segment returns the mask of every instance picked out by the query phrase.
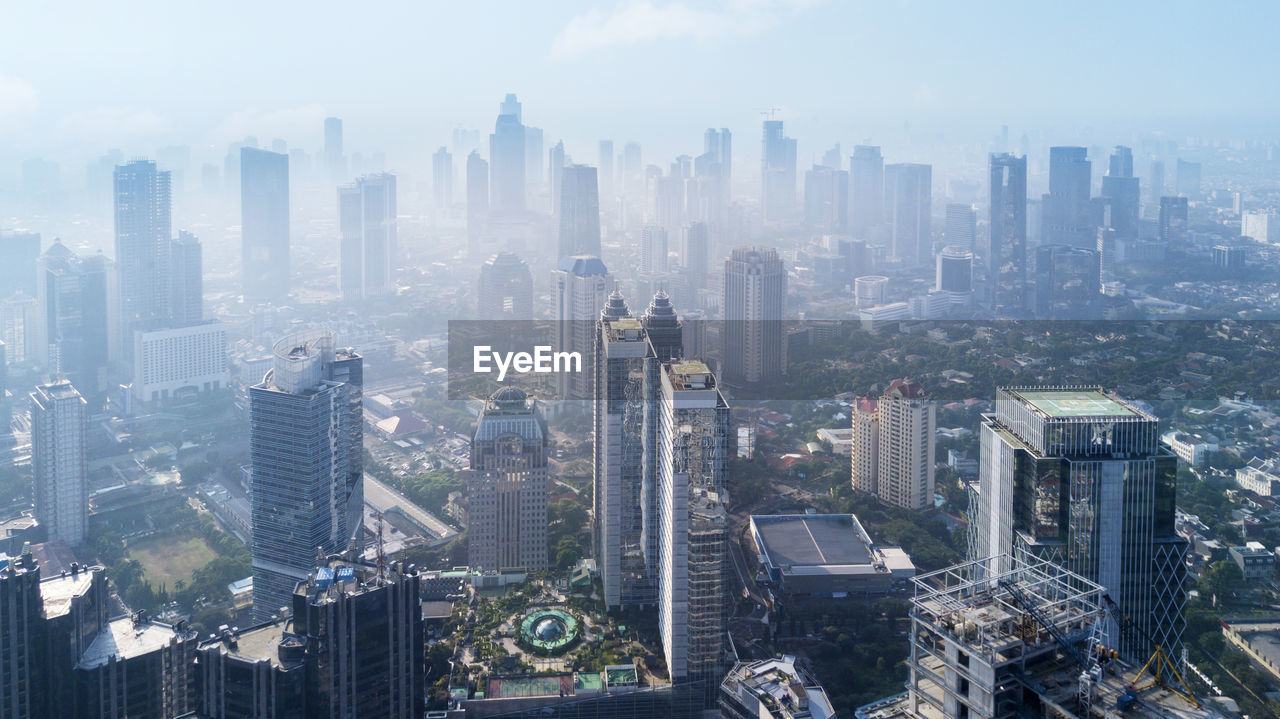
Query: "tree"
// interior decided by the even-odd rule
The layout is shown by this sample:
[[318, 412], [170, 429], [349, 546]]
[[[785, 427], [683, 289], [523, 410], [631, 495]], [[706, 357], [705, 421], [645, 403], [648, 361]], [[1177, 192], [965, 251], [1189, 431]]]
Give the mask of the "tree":
[[1229, 559], [1223, 559], [1214, 563], [1204, 570], [1199, 583], [1199, 587], [1204, 593], [1221, 597], [1229, 596], [1235, 588], [1243, 582], [1243, 573], [1235, 562]]

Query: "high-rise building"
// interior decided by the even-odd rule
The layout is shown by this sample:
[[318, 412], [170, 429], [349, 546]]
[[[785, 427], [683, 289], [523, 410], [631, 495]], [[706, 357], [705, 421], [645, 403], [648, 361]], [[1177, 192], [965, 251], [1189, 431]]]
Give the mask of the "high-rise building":
[[1193, 198], [1198, 198], [1201, 192], [1202, 185], [1201, 178], [1201, 163], [1186, 161], [1178, 158], [1176, 167], [1175, 190], [1178, 195]]
[[172, 717], [188, 715], [194, 706], [194, 658], [198, 639], [195, 630], [146, 619], [144, 614], [112, 618], [97, 633], [74, 666], [76, 717]]
[[[1253, 210], [1243, 212], [1241, 218], [1241, 235], [1262, 243], [1272, 243], [1280, 239], [1280, 221], [1272, 210]], [[1182, 213], [1181, 219], [1185, 225], [1186, 198], [1166, 198], [1172, 200], [1181, 200], [1180, 209]]]
[[38, 233], [22, 230], [0, 230], [0, 297], [9, 297], [18, 292], [22, 292], [29, 296], [36, 296], [36, 262], [41, 253], [41, 237]]
[[243, 292], [246, 304], [252, 305], [268, 302], [279, 304], [288, 296], [290, 284], [290, 212], [288, 155], [245, 147], [240, 150], [240, 171]]
[[684, 206], [686, 181], [682, 175], [677, 173], [673, 166], [673, 172], [665, 176], [658, 177], [653, 185], [653, 209], [650, 224], [662, 227], [670, 237], [677, 236], [684, 223]]
[[1108, 175], [1115, 177], [1133, 177], [1134, 173], [1133, 154], [1131, 148], [1124, 146], [1116, 146], [1109, 158]]
[[624, 145], [621, 157], [621, 172], [623, 185], [622, 190], [628, 207], [627, 214], [638, 213], [642, 210], [646, 192], [642, 154], [642, 146], [637, 142], [629, 142]]
[[783, 136], [783, 121], [767, 120], [763, 124], [762, 159], [762, 187], [761, 206], [763, 219], [768, 222], [790, 219], [796, 212], [797, 140]]
[[322, 555], [343, 551], [360, 530], [363, 505], [363, 475], [362, 358], [350, 349], [335, 349], [333, 335], [325, 329], [288, 335], [273, 346], [273, 366], [260, 383], [250, 387], [250, 456], [252, 495], [254, 617], [262, 622], [289, 605], [293, 588], [313, 570], [318, 550]]
[[1151, 655], [1150, 643], [1160, 645], [1169, 656], [1179, 656], [1183, 627], [1186, 541], [1174, 531], [1177, 458], [1160, 443], [1157, 418], [1099, 387], [998, 388], [994, 414], [983, 415], [976, 542], [970, 553], [977, 557], [1026, 557], [1053, 562], [1103, 586], [1125, 615], [1141, 629], [1138, 633], [1119, 633], [1115, 618], [1108, 617], [1103, 646], [1118, 648], [1122, 659], [1141, 664]]
[[133, 397], [142, 402], [156, 402], [208, 393], [226, 388], [230, 379], [226, 348], [226, 327], [219, 322], [212, 321], [190, 325], [134, 332]]
[[884, 179], [885, 221], [889, 228], [889, 248], [891, 255], [912, 266], [932, 260], [931, 215], [931, 188], [932, 166], [924, 164], [903, 163], [887, 165], [884, 169]]
[[83, 544], [87, 536], [88, 508], [87, 468], [85, 455], [86, 439], [87, 403], [69, 381], [63, 381], [37, 386], [31, 394], [31, 429], [32, 463], [36, 518], [45, 527], [49, 541], [61, 541], [72, 546]]
[[96, 397], [105, 390], [109, 342], [108, 330], [109, 322], [107, 307], [108, 261], [101, 254], [83, 259], [56, 239], [40, 258], [37, 279], [38, 320], [35, 324], [33, 335], [33, 358], [52, 375], [63, 375], [90, 397]]
[[6, 345], [9, 361], [16, 363], [32, 361], [37, 340], [37, 327], [39, 323], [37, 299], [20, 292], [0, 300], [0, 338]]
[[395, 293], [396, 250], [397, 246], [397, 210], [396, 177], [388, 172], [361, 177], [354, 184], [338, 187], [338, 198], [340, 242], [339, 261], [339, 285], [344, 300], [356, 300]]
[[946, 246], [960, 248], [971, 252], [977, 249], [975, 242], [976, 234], [976, 214], [973, 205], [964, 203], [948, 203], [945, 208], [945, 222], [944, 229]]
[[[917, 511], [932, 506], [935, 481], [934, 471], [936, 418], [935, 404], [919, 383], [904, 378], [893, 380], [878, 400], [868, 408], [875, 413], [874, 422], [877, 446], [874, 452], [876, 470], [874, 479], [875, 493], [883, 503]], [[871, 484], [863, 480], [862, 488]]]
[[1160, 239], [1166, 241], [1185, 231], [1188, 219], [1188, 198], [1184, 196], [1176, 197], [1160, 197], [1160, 206], [1158, 222]]
[[438, 210], [450, 207], [453, 203], [453, 182], [454, 172], [452, 155], [445, 146], [441, 146], [432, 154], [433, 201], [434, 207]]
[[1027, 222], [1026, 158], [1007, 154], [990, 156], [990, 219], [987, 246], [982, 254], [986, 278], [986, 292], [985, 303], [999, 317], [1019, 316], [1026, 308], [1027, 244], [1026, 230]]
[[1101, 195], [1109, 206], [1110, 214], [1110, 227], [1116, 230], [1117, 236], [1122, 239], [1136, 239], [1138, 235], [1138, 226], [1141, 202], [1139, 179], [1133, 176], [1133, 161], [1131, 149], [1118, 145], [1110, 158], [1108, 174], [1102, 178]]
[[680, 259], [686, 274], [686, 280], [692, 290], [708, 289], [710, 265], [710, 235], [708, 225], [703, 222], [694, 222], [684, 227], [681, 236]]
[[114, 169], [115, 235], [115, 263], [117, 274], [116, 290], [120, 315], [119, 327], [121, 351], [131, 354], [134, 329], [151, 327], [168, 322], [170, 294], [168, 266], [172, 235], [171, 217], [170, 172], [158, 171], [153, 161], [135, 160]]
[[533, 297], [532, 292], [532, 276], [528, 266], [518, 255], [508, 252], [495, 253], [481, 266], [477, 286], [477, 307], [476, 318], [482, 320], [532, 320]]
[[938, 254], [935, 277], [935, 290], [953, 294], [953, 304], [957, 301], [961, 302], [972, 293], [972, 281], [973, 253], [961, 247], [947, 246]]
[[884, 207], [884, 161], [879, 147], [860, 145], [854, 148], [854, 152], [850, 159], [850, 232], [855, 238], [863, 240], [870, 239], [871, 229], [882, 222]]
[[334, 182], [343, 182], [346, 176], [346, 161], [343, 145], [343, 124], [340, 118], [330, 117], [324, 119], [324, 165], [330, 180]]
[[553, 317], [556, 351], [577, 352], [582, 359], [582, 372], [563, 372], [558, 375], [560, 398], [565, 399], [586, 399], [592, 396], [592, 369], [594, 362], [595, 328], [608, 295], [615, 285], [614, 279], [600, 258], [589, 255], [575, 255], [562, 258], [552, 274]]
[[784, 655], [780, 657], [735, 664], [721, 683], [718, 703], [721, 719], [835, 719], [836, 712], [826, 691], [802, 670], [794, 656]]
[[558, 215], [560, 207], [560, 197], [562, 182], [562, 175], [566, 162], [566, 156], [563, 141], [559, 141], [549, 152], [548, 167], [548, 176], [551, 200], [550, 210], [553, 215]]
[[726, 128], [715, 129], [709, 127], [704, 134], [704, 153], [712, 155], [715, 163], [719, 181], [720, 203], [722, 207], [727, 208], [731, 201], [732, 169], [732, 137], [730, 131]]
[[705, 681], [709, 686], [708, 704], [714, 702], [714, 689], [724, 672], [728, 609], [727, 596], [728, 524], [725, 505], [726, 471], [728, 456], [729, 408], [711, 371], [699, 360], [681, 360], [662, 365], [657, 427], [659, 454], [657, 494], [658, 573], [657, 577], [659, 633], [671, 681]]
[[597, 165], [598, 169], [599, 193], [600, 197], [604, 198], [604, 205], [606, 209], [614, 207], [616, 198], [615, 178], [614, 145], [612, 140], [601, 140], [598, 144], [598, 158]]
[[597, 171], [595, 167], [574, 164], [564, 167], [561, 175], [559, 215], [558, 250], [559, 258], [577, 255], [600, 255], [601, 239]]
[[547, 451], [548, 431], [536, 405], [536, 400], [517, 388], [505, 387], [494, 393], [486, 402], [477, 422], [470, 453], [470, 470], [465, 473], [468, 505], [468, 557], [470, 566], [486, 570], [519, 567], [531, 571], [548, 569], [547, 518], [548, 481]]
[[1036, 251], [1035, 312], [1036, 319], [1088, 319], [1097, 317], [1101, 298], [1101, 258], [1098, 250], [1055, 245], [1040, 245]]
[[510, 95], [503, 104], [504, 112], [498, 116], [494, 131], [490, 136], [490, 207], [494, 212], [507, 213], [518, 213], [525, 211], [526, 177], [526, 129], [521, 122], [519, 114], [506, 113], [510, 101], [514, 101], [514, 96]]
[[1062, 146], [1050, 148], [1050, 171], [1049, 192], [1044, 199], [1042, 222], [1041, 242], [1049, 244], [1064, 244], [1076, 247], [1091, 247], [1094, 241], [1096, 224], [1091, 204], [1092, 164], [1087, 156], [1088, 148]]
[[489, 211], [489, 164], [475, 150], [467, 156], [466, 169], [467, 233], [469, 249], [473, 257], [481, 250], [480, 242], [487, 230], [487, 223]]
[[724, 320], [723, 355], [720, 359], [722, 377], [726, 383], [754, 383], [778, 378], [785, 373], [785, 358], [782, 333], [782, 320], [785, 307], [787, 278], [785, 266], [775, 249], [763, 247], [741, 247], [733, 250], [725, 262], [721, 308]]
[[641, 252], [639, 270], [642, 274], [650, 274], [665, 273], [668, 268], [668, 230], [660, 225], [646, 225], [641, 232]]
[[1151, 212], [1151, 208], [1158, 208], [1160, 202], [1160, 198], [1165, 195], [1165, 166], [1164, 162], [1158, 159], [1153, 159], [1150, 164], [1147, 183], [1148, 191], [1148, 197], [1147, 201], [1149, 210], [1145, 213], [1149, 217]]
[[183, 327], [200, 323], [203, 319], [203, 250], [201, 242], [194, 234], [186, 231], [178, 231], [178, 237], [171, 242], [169, 272], [172, 279], [171, 296], [171, 324], [176, 327]]
[[874, 397], [856, 397], [853, 403], [852, 411], [851, 464], [851, 482], [854, 490], [874, 495], [878, 492], [879, 443], [878, 402]]
[[805, 173], [805, 223], [810, 227], [826, 233], [841, 234], [847, 231], [848, 224], [849, 176], [846, 171], [830, 167], [816, 165]]
[[542, 129], [525, 125], [525, 135], [524, 145], [525, 157], [525, 174], [527, 193], [532, 194], [541, 190], [546, 176], [545, 170], [541, 169], [543, 161], [543, 133]]

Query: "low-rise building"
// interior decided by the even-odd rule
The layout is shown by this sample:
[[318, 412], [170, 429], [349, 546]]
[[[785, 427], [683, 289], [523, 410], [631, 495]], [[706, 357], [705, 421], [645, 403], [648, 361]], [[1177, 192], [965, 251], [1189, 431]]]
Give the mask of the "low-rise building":
[[719, 701], [721, 719], [832, 719], [836, 713], [825, 690], [797, 667], [794, 656], [785, 655], [778, 658], [736, 664], [721, 684]]
[[1196, 467], [1202, 466], [1205, 462], [1209, 453], [1218, 451], [1219, 447], [1216, 441], [1210, 441], [1201, 435], [1175, 431], [1169, 431], [1162, 435], [1161, 441], [1172, 450], [1175, 455], [1191, 466]]
[[1241, 488], [1259, 495], [1269, 497], [1280, 493], [1280, 466], [1274, 458], [1265, 460], [1258, 458], [1253, 458], [1243, 467], [1237, 469], [1235, 473], [1235, 482]]
[[185, 393], [199, 394], [225, 387], [229, 379], [225, 327], [216, 321], [183, 327], [136, 332], [134, 345], [133, 392], [135, 399], [142, 402], [151, 402], [167, 400]]
[[906, 580], [915, 575], [915, 568], [909, 557], [901, 548], [874, 544], [855, 516], [850, 514], [752, 515], [750, 522], [751, 530], [767, 579], [782, 591], [795, 596], [822, 596], [841, 597], [853, 594], [882, 594], [891, 590], [895, 583]]
[[1228, 554], [1241, 570], [1246, 581], [1267, 580], [1273, 576], [1276, 563], [1276, 555], [1259, 542], [1251, 541], [1244, 546], [1233, 546], [1228, 549]]

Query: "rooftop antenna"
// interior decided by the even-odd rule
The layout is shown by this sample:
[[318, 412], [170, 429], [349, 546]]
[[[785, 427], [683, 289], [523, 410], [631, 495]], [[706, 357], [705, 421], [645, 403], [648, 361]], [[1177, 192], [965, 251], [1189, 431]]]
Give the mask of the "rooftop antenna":
[[375, 516], [376, 519], [375, 523], [377, 535], [376, 542], [376, 575], [380, 585], [385, 579], [386, 559], [385, 554], [383, 528], [383, 514], [379, 511]]

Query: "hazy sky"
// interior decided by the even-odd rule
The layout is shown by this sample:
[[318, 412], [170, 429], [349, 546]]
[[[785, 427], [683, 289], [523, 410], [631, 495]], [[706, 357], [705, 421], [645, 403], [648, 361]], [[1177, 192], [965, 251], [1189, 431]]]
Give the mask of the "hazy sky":
[[567, 140], [569, 152], [594, 163], [594, 140], [603, 137], [700, 150], [700, 132], [709, 125], [752, 131], [736, 141], [757, 144], [759, 112], [777, 106], [791, 133], [814, 143], [860, 138], [902, 123], [994, 134], [1001, 122], [1050, 130], [1091, 127], [1166, 129], [1257, 128], [1280, 117], [1280, 94], [1274, 90], [1279, 61], [1280, 2], [892, 2], [744, 0], [624, 0], [618, 3], [489, 1], [380, 3], [263, 1], [5, 3], [0, 17], [0, 153], [53, 156], [99, 152], [111, 146], [144, 153], [166, 143], [216, 146], [248, 134], [311, 148], [320, 145], [320, 118], [333, 113], [346, 119], [349, 148], [415, 152], [446, 143], [451, 126], [490, 129], [503, 93], [518, 92], [528, 122]]

